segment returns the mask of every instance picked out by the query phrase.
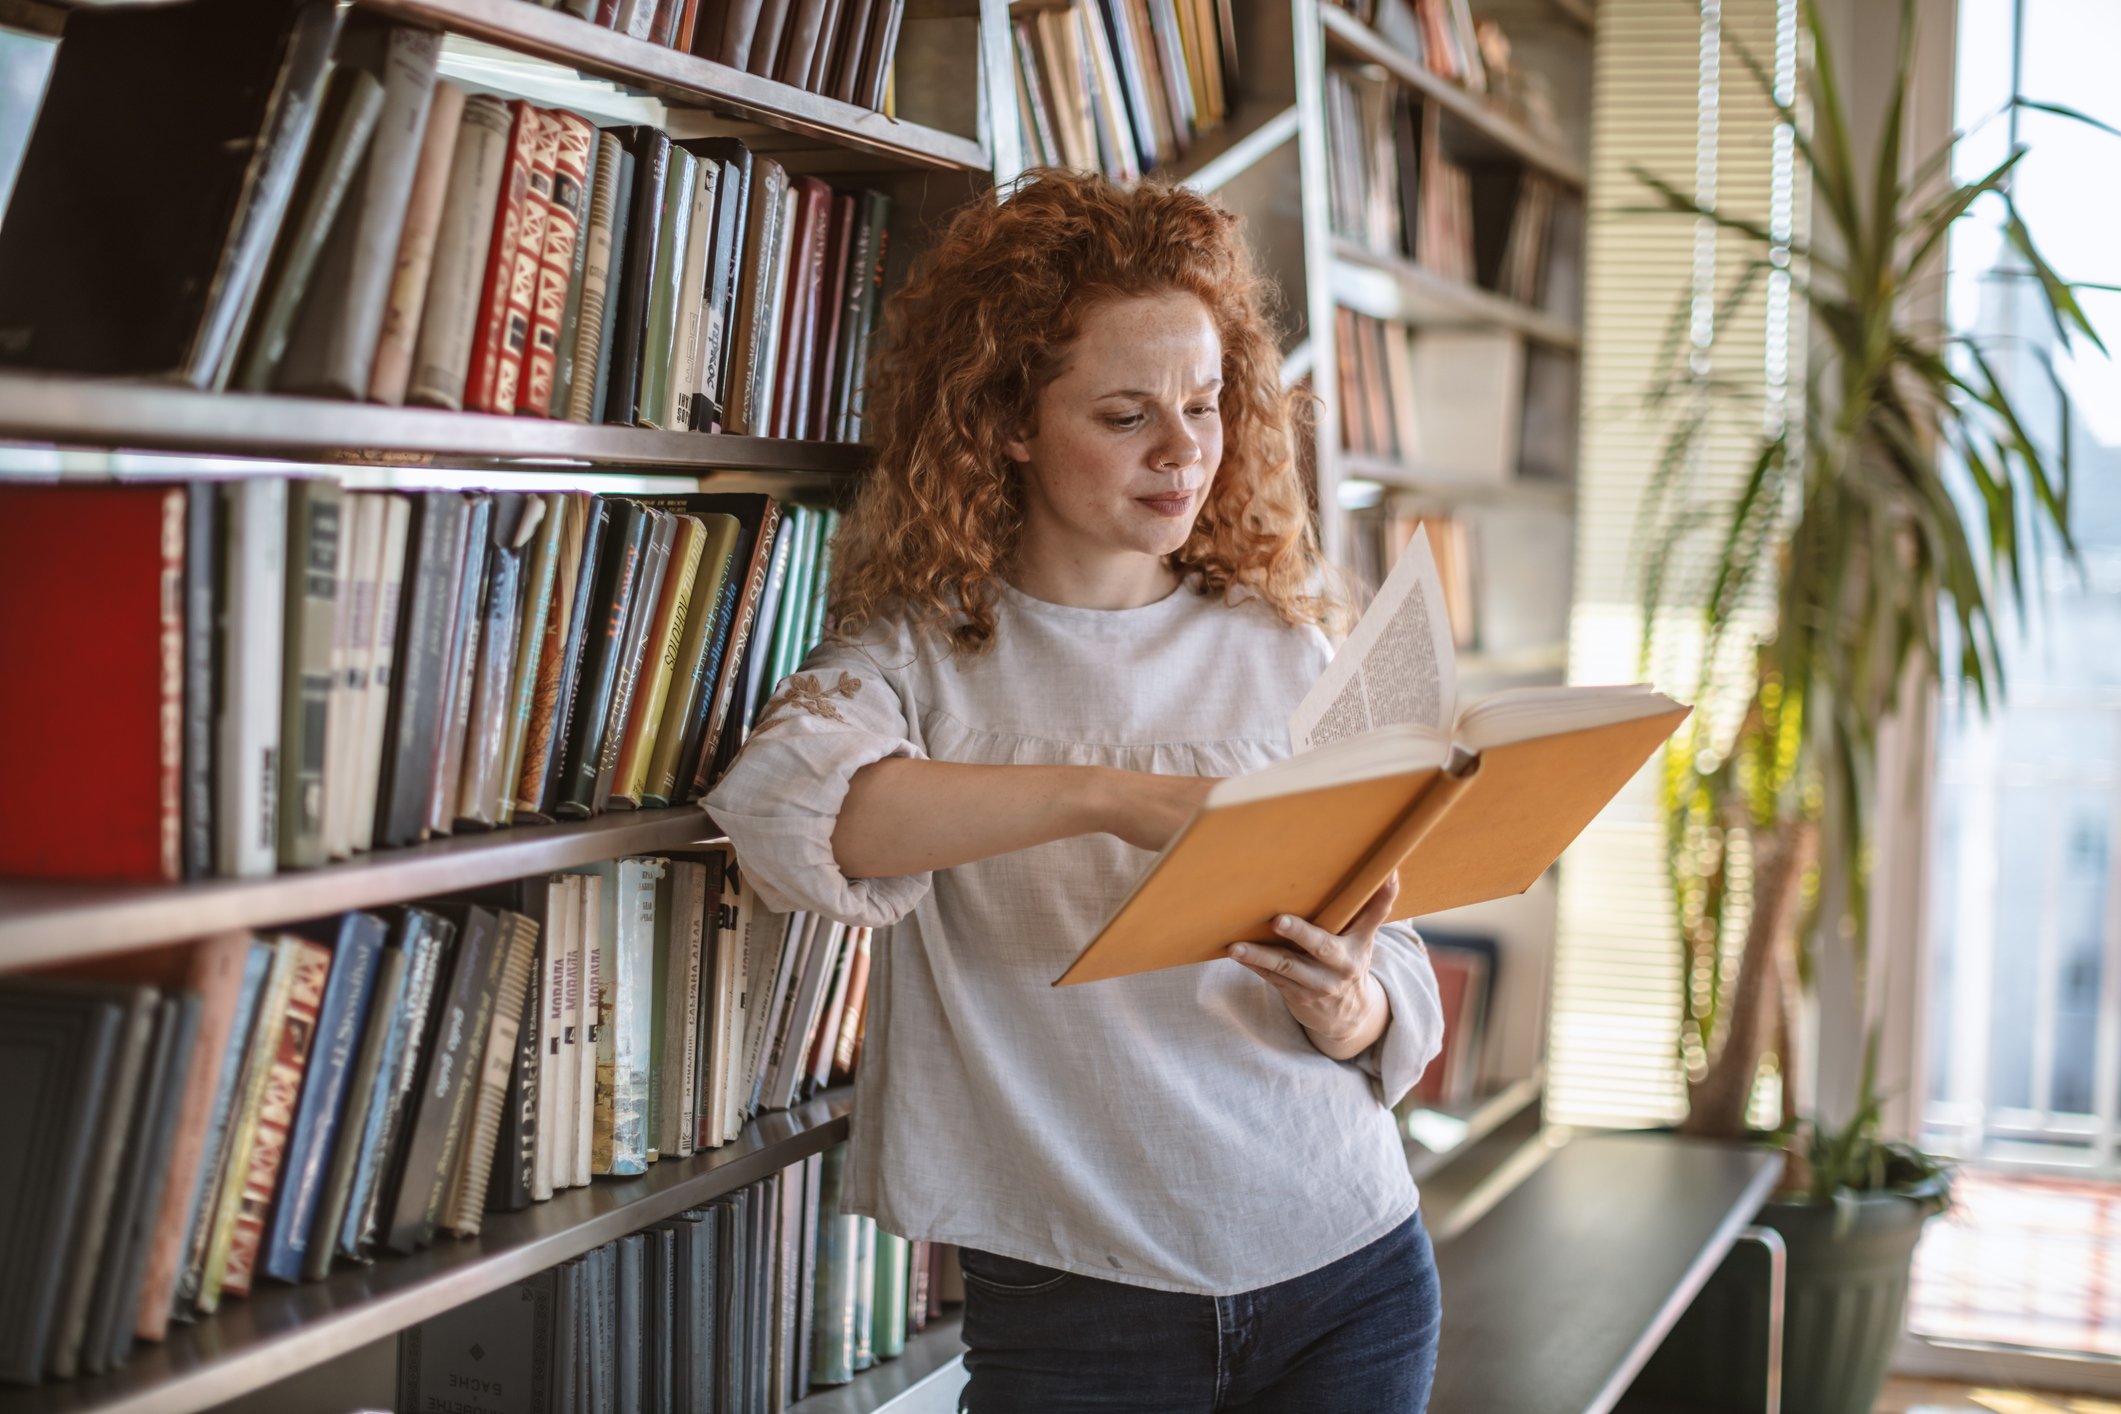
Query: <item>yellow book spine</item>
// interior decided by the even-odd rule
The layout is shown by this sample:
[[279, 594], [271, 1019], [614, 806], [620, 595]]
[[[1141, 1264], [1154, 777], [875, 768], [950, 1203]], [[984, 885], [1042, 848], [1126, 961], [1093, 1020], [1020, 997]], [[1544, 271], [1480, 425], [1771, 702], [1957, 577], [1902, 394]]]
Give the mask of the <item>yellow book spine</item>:
[[249, 1172], [260, 1110], [283, 1033], [300, 950], [277, 944], [244, 1065], [240, 1108], [232, 1122], [235, 1127], [222, 1178], [212, 1232], [203, 1266], [197, 1307], [202, 1315], [217, 1309], [234, 1230], [241, 1213], [245, 1177]]
[[638, 805], [647, 783], [674, 668], [679, 658], [705, 541], [705, 526], [698, 517], [681, 514], [672, 553], [672, 566], [651, 632], [653, 658], [640, 700], [635, 705], [627, 741], [616, 775], [614, 799], [622, 798]]

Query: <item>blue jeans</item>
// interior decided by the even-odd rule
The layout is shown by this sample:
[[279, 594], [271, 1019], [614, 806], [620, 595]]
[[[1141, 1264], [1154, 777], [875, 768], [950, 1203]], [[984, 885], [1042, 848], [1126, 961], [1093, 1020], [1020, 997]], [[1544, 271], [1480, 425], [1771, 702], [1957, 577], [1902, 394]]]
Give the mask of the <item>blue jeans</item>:
[[1071, 1414], [1082, 1411], [1194, 1414], [1241, 1410], [1253, 1414], [1423, 1414], [1433, 1382], [1441, 1311], [1439, 1284], [1430, 1241], [1417, 1214], [1391, 1233], [1356, 1252], [1308, 1274], [1235, 1296], [1213, 1297], [1155, 1291], [1065, 1272], [968, 1248], [960, 1250], [967, 1297], [962, 1330], [970, 1379], [961, 1396], [960, 1414]]

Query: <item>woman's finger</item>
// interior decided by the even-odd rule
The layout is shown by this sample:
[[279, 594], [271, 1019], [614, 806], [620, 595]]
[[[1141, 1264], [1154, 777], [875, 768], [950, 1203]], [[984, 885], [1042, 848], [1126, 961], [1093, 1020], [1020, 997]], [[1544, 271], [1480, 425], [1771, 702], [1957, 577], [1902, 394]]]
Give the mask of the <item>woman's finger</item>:
[[1348, 954], [1342, 938], [1293, 915], [1281, 915], [1274, 920], [1277, 933], [1328, 968], [1337, 971], [1347, 971]]
[[1322, 965], [1314, 958], [1296, 949], [1257, 943], [1245, 943], [1232, 946], [1229, 956], [1264, 976], [1278, 977], [1311, 992], [1328, 993], [1343, 985], [1344, 979]]
[[1388, 876], [1350, 923], [1348, 931], [1352, 934], [1372, 933], [1385, 922], [1399, 891], [1398, 877], [1396, 871]]

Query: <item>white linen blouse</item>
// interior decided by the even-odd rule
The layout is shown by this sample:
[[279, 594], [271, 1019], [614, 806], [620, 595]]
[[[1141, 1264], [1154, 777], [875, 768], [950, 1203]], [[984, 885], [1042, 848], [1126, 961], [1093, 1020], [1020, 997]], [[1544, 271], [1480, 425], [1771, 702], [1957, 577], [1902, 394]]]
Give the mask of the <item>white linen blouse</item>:
[[1355, 1061], [1332, 1061], [1315, 1049], [1272, 987], [1230, 960], [1063, 988], [1050, 986], [1136, 881], [1152, 856], [1110, 835], [1080, 836], [924, 875], [851, 880], [836, 865], [830, 839], [851, 775], [872, 761], [897, 756], [979, 764], [1077, 764], [1215, 777], [1244, 773], [1289, 754], [1287, 717], [1332, 655], [1323, 632], [1285, 625], [1256, 596], [1229, 603], [1187, 586], [1146, 607], [1111, 611], [1052, 605], [1002, 585], [992, 649], [955, 662], [939, 635], [879, 621], [851, 641], [826, 640], [776, 692], [737, 760], [704, 802], [766, 904], [878, 928], [853, 1119], [846, 1206], [909, 1238], [968, 1245], [1046, 1266], [1159, 1290], [1228, 1296], [1299, 1276], [1359, 1249], [1405, 1222], [1419, 1204], [1390, 1106], [1412, 1087], [1442, 1042], [1436, 983], [1420, 941], [1402, 924], [1381, 930], [1372, 963], [1393, 1012], [1384, 1037]]

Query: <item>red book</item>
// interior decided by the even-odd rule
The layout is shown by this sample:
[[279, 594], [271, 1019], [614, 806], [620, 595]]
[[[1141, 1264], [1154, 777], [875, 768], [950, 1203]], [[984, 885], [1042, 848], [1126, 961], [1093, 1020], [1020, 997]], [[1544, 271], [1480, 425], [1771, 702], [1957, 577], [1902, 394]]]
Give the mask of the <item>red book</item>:
[[[523, 397], [530, 337], [535, 318], [535, 298], [551, 214], [560, 126], [554, 112], [535, 109], [537, 121], [529, 178], [524, 197], [514, 263], [507, 288], [507, 306], [502, 329], [502, 344], [496, 375], [494, 413], [512, 414]], [[549, 415], [549, 401], [532, 409], [537, 415]]]
[[556, 367], [557, 345], [569, 290], [574, 254], [586, 208], [588, 184], [597, 131], [588, 121], [571, 112], [555, 111], [546, 114], [554, 129], [555, 161], [540, 259], [537, 269], [530, 330], [524, 355], [522, 389], [515, 411], [525, 415], [548, 416], [550, 411]]
[[823, 288], [824, 254], [831, 218], [833, 192], [820, 178], [803, 176], [791, 183], [796, 192], [796, 217], [791, 235], [790, 277], [783, 312], [771, 435], [784, 438], [801, 436], [810, 416], [813, 358], [819, 299]]
[[249, 1161], [223, 1276], [222, 1293], [246, 1294], [250, 1289], [264, 1225], [270, 1215], [310, 1053], [319, 1009], [330, 971], [333, 953], [324, 945], [283, 935], [276, 946], [296, 949], [295, 970], [279, 1052], [265, 1080]]
[[514, 122], [495, 216], [486, 272], [473, 325], [472, 346], [463, 403], [465, 410], [508, 413], [514, 409], [513, 389], [520, 369], [506, 381], [511, 393], [506, 407], [499, 405], [505, 334], [509, 309], [509, 296], [541, 124], [537, 108], [521, 99], [511, 101]]
[[0, 815], [0, 873], [52, 878], [166, 881], [180, 878], [180, 780], [183, 706], [185, 491], [179, 486], [17, 486], [0, 489], [0, 661], [8, 688], [0, 693], [0, 739], [11, 744], [10, 797], [18, 807]]
[[818, 314], [817, 353], [815, 357], [807, 427], [798, 430], [797, 436], [821, 440], [831, 437], [828, 421], [834, 372], [842, 329], [858, 204], [854, 196], [837, 194], [833, 197], [830, 227], [824, 255], [822, 301]]

